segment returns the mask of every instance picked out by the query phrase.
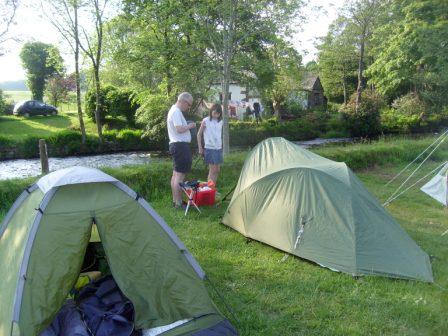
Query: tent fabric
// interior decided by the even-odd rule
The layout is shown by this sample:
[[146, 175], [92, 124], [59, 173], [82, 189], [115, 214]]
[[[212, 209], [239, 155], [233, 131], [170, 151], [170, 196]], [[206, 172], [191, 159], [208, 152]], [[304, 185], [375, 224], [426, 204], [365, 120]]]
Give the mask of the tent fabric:
[[448, 207], [448, 162], [432, 179], [421, 188], [422, 191], [430, 196], [442, 204]]
[[378, 275], [398, 278], [413, 279], [432, 282], [433, 278], [429, 258], [365, 188], [352, 171], [343, 163], [335, 162], [308, 151], [282, 138], [270, 138], [257, 145], [248, 156], [245, 162], [236, 188], [222, 222], [248, 237], [329, 268], [354, 275]]
[[117, 182], [118, 180], [108, 175], [97, 169], [77, 166], [67, 168], [56, 171], [41, 178], [37, 183], [38, 187], [45, 193], [52, 189], [52, 188], [67, 185], [80, 184], [87, 183], [110, 182]]
[[[130, 197], [136, 193], [121, 189], [122, 185], [111, 177], [108, 182], [102, 182], [104, 177], [98, 173], [99, 181], [90, 178], [71, 180], [74, 184], [61, 183], [70, 179], [57, 172], [46, 176], [46, 182], [37, 184], [48, 186], [43, 188], [35, 188], [20, 204], [4, 225], [5, 229], [0, 241], [0, 271], [3, 275], [0, 296], [0, 335], [34, 336], [43, 331], [51, 323], [77, 279], [94, 223], [98, 231], [112, 274], [120, 289], [132, 302], [135, 308], [135, 324], [137, 328], [146, 329], [169, 324], [182, 319], [193, 319], [190, 324], [205, 329], [225, 319], [217, 310], [210, 298], [201, 277], [203, 273], [200, 267], [176, 235], [165, 227], [167, 223], [160, 223], [160, 216], [154, 216], [149, 210], [155, 211], [147, 203], [145, 208], [142, 197]], [[81, 176], [83, 169], [68, 170], [69, 176]], [[217, 318], [211, 321], [200, 317], [212, 315]], [[50, 177], [56, 173], [56, 179]], [[58, 181], [53, 184], [47, 182]]]

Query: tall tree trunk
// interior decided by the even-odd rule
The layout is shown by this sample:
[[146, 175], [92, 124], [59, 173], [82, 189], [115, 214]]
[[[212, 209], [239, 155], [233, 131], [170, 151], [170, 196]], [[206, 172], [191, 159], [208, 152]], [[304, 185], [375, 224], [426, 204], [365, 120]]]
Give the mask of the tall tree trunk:
[[275, 100], [273, 100], [272, 104], [274, 111], [274, 115], [279, 122], [281, 119], [281, 114], [280, 105], [281, 105], [279, 101]]
[[94, 66], [95, 82], [96, 88], [96, 101], [95, 116], [96, 120], [99, 139], [101, 144], [103, 143], [102, 128], [102, 124], [100, 116], [100, 78], [99, 74], [101, 61], [102, 49], [103, 26], [102, 15], [100, 12], [99, 4], [97, 0], [94, 0], [97, 19], [96, 27], [97, 31], [97, 46], [95, 59]]
[[75, 0], [73, 4], [74, 12], [74, 23], [75, 45], [75, 72], [76, 88], [77, 108], [78, 116], [80, 127], [82, 138], [82, 144], [86, 144], [86, 134], [85, 127], [83, 119], [81, 101], [80, 75], [79, 70], [79, 47], [78, 14], [78, 4], [76, 0]]
[[356, 110], [357, 112], [361, 103], [361, 97], [363, 85], [363, 68], [364, 58], [365, 38], [363, 34], [361, 41], [360, 49], [360, 53], [358, 69], [358, 82], [356, 98]]
[[172, 88], [173, 76], [171, 70], [170, 64], [172, 59], [172, 54], [169, 50], [170, 43], [169, 42], [167, 31], [165, 29], [164, 33], [165, 57], [165, 73], [167, 77], [167, 94], [169, 98], [171, 96]]
[[344, 105], [348, 104], [347, 103], [347, 94], [346, 79], [347, 78], [343, 77], [342, 82], [343, 89], [343, 93]]
[[101, 143], [103, 142], [102, 131], [102, 125], [100, 115], [100, 84], [98, 63], [94, 68], [94, 72], [96, 92], [96, 98], [95, 117], [98, 134], [100, 142]]
[[229, 133], [229, 95], [230, 73], [229, 58], [225, 56], [224, 58], [222, 82], [223, 109], [223, 154], [226, 155], [230, 152]]

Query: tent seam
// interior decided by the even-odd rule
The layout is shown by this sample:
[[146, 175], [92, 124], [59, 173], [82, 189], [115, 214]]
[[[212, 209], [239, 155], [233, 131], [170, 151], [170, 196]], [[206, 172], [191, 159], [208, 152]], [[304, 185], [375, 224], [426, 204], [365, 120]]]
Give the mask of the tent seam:
[[16, 289], [14, 298], [13, 311], [13, 315], [12, 320], [17, 323], [19, 323], [20, 312], [23, 299], [23, 293], [25, 285], [27, 271], [29, 265], [29, 261], [35, 238], [39, 228], [43, 216], [43, 212], [55, 194], [58, 188], [53, 188], [44, 195], [38, 207], [41, 211], [37, 212], [35, 217], [28, 237], [27, 242], [19, 271], [18, 281]]

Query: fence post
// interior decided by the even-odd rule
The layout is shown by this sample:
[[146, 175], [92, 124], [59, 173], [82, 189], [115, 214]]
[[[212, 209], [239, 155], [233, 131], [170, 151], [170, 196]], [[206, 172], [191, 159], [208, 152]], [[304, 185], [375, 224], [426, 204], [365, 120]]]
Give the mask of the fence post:
[[49, 172], [49, 164], [48, 159], [47, 148], [46, 143], [44, 139], [39, 139], [39, 152], [41, 164], [41, 170], [43, 175], [48, 174]]

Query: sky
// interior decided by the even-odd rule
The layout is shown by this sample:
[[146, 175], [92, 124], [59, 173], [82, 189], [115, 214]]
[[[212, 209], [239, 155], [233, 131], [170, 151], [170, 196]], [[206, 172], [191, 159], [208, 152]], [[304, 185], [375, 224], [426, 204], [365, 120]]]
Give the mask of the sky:
[[[23, 44], [29, 41], [40, 41], [46, 43], [50, 43], [58, 46], [64, 59], [68, 72], [73, 71], [72, 55], [68, 51], [67, 47], [59, 36], [57, 31], [47, 20], [37, 15], [39, 0], [22, 0], [16, 16], [16, 23], [10, 30], [11, 36], [20, 37], [20, 42], [9, 42], [7, 46], [9, 52], [5, 55], [0, 57], [0, 82], [20, 80], [25, 79], [25, 72], [21, 65], [19, 54]], [[326, 35], [329, 24], [337, 17], [338, 11], [347, 0], [309, 0], [309, 4], [305, 10], [305, 15], [309, 21], [296, 33], [291, 41], [296, 49], [303, 55], [303, 62], [304, 64], [316, 58], [316, 49], [314, 45], [317, 38]]]

